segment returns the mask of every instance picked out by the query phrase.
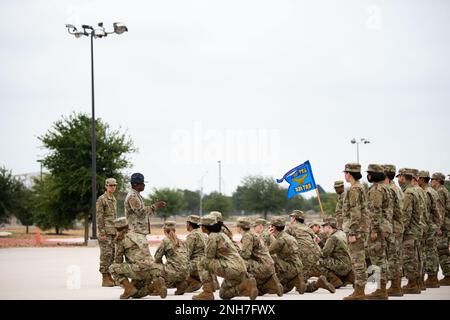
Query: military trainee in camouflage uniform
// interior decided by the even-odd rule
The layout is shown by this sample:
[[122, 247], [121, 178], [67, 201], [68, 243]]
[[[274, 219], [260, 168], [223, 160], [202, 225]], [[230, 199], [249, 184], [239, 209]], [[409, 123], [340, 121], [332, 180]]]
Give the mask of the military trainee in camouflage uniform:
[[143, 288], [143, 291], [155, 291], [164, 299], [167, 294], [167, 289], [163, 278], [161, 277], [162, 273], [162, 268], [156, 264], [150, 254], [146, 238], [139, 234], [128, 229], [128, 221], [124, 216], [115, 220], [115, 226], [117, 230], [114, 263], [108, 268], [114, 279], [119, 282], [124, 289], [124, 293], [119, 297], [122, 299], [127, 299], [131, 297], [141, 297], [145, 295], [138, 292], [138, 288], [135, 287], [134, 284], [129, 282], [128, 278], [149, 287]]
[[[164, 273], [163, 274], [167, 287], [172, 288], [176, 287], [175, 295], [183, 295], [187, 287], [187, 279], [189, 275], [188, 266], [189, 268], [187, 249], [185, 243], [178, 239], [175, 233], [176, 225], [176, 221], [166, 221], [163, 227], [166, 237], [162, 240], [155, 253], [154, 258], [156, 263], [162, 265]], [[166, 257], [166, 263], [163, 263], [162, 258]]]
[[423, 232], [421, 222], [424, 208], [421, 208], [422, 203], [419, 195], [412, 184], [414, 170], [405, 168], [406, 169], [400, 169], [397, 176], [399, 179], [399, 183], [404, 193], [403, 206], [404, 230], [402, 253], [403, 255], [403, 270], [404, 274], [408, 280], [408, 285], [401, 288], [404, 294], [418, 294], [421, 292], [418, 283], [420, 275], [420, 267], [419, 244]]
[[323, 225], [325, 233], [330, 234], [321, 252], [321, 258], [319, 261], [319, 269], [320, 273], [326, 275], [327, 280], [337, 288], [341, 287], [344, 283], [342, 280], [346, 282], [353, 283], [355, 279], [348, 279], [353, 278], [352, 265], [350, 255], [348, 250], [346, 234], [341, 230], [338, 229], [337, 223], [337, 219], [333, 218], [328, 218]]
[[403, 234], [404, 230], [402, 212], [403, 206], [402, 202], [403, 196], [401, 189], [397, 187], [393, 180], [396, 174], [396, 166], [389, 164], [383, 165], [385, 176], [386, 174], [385, 184], [389, 191], [392, 199], [389, 210], [392, 212], [392, 234], [386, 238], [388, 267], [388, 278], [391, 282], [391, 287], [387, 290], [388, 296], [402, 296], [403, 294], [401, 288], [402, 268], [401, 251], [403, 239]]
[[106, 287], [110, 287], [114, 286], [114, 282], [109, 273], [109, 266], [114, 262], [114, 240], [116, 232], [114, 225], [114, 221], [117, 217], [117, 205], [116, 200], [113, 194], [117, 184], [115, 178], [109, 178], [105, 180], [105, 186], [106, 190], [104, 194], [99, 197], [96, 203], [96, 217], [99, 247], [100, 247], [100, 266], [99, 270], [102, 275], [102, 286]]
[[200, 223], [203, 232], [208, 233], [208, 237], [205, 250], [205, 256], [198, 264], [199, 273], [203, 286], [203, 292], [197, 295], [193, 296], [194, 300], [214, 300], [213, 289], [213, 274], [224, 278], [218, 295], [223, 299], [230, 299], [237, 296], [248, 296], [252, 300], [256, 299], [258, 292], [256, 285], [256, 280], [247, 273], [245, 262], [240, 256], [234, 245], [228, 236], [221, 232], [221, 227], [217, 222], [215, 216], [208, 215], [201, 218]]
[[412, 182], [415, 190], [419, 196], [420, 202], [420, 207], [423, 208], [421, 219], [422, 232], [421, 237], [419, 243], [419, 255], [420, 259], [419, 263], [420, 269], [420, 275], [418, 281], [419, 288], [422, 290], [426, 290], [426, 287], [424, 283], [424, 279], [425, 273], [424, 269], [425, 263], [425, 251], [424, 247], [426, 234], [428, 233], [429, 227], [431, 223], [431, 218], [430, 213], [426, 204], [426, 197], [427, 197], [426, 193], [418, 184], [419, 177], [418, 176], [419, 172], [417, 169], [413, 169], [413, 178]]
[[259, 295], [263, 295], [267, 293], [272, 294], [276, 294], [279, 296], [283, 296], [283, 287], [279, 281], [275, 271], [274, 261], [270, 255], [268, 249], [264, 244], [262, 239], [255, 233], [250, 230], [251, 224], [249, 220], [245, 218], [239, 218], [236, 225], [239, 232], [242, 236], [241, 241], [241, 247], [239, 251], [240, 255], [244, 259], [248, 272], [256, 279]]
[[258, 219], [253, 223], [255, 233], [263, 240], [264, 245], [268, 248], [270, 247], [271, 243], [275, 240], [273, 235], [269, 232], [267, 227], [266, 227], [268, 223], [267, 220], [263, 219]]
[[321, 225], [324, 223], [317, 221], [313, 221], [309, 223], [308, 222], [308, 227], [312, 230], [315, 236], [314, 239], [314, 240], [319, 246], [321, 250], [325, 244], [328, 237], [328, 234], [324, 232], [321, 229]]
[[438, 193], [441, 203], [443, 210], [443, 217], [442, 219], [443, 223], [440, 231], [438, 231], [437, 245], [439, 256], [439, 261], [443, 274], [446, 277], [440, 280], [439, 284], [445, 286], [450, 286], [450, 255], [449, 248], [450, 226], [450, 194], [444, 185], [445, 178], [444, 174], [437, 172], [432, 175], [432, 186]]
[[205, 255], [205, 249], [207, 238], [206, 234], [205, 234], [199, 229], [200, 217], [196, 215], [190, 215], [187, 219], [187, 228], [189, 232], [190, 232], [186, 238], [186, 243], [189, 265], [189, 270], [188, 287], [185, 292], [192, 292], [197, 290], [201, 288], [201, 284], [200, 279], [198, 272], [198, 263]]
[[365, 295], [364, 291], [367, 280], [366, 265], [366, 256], [365, 243], [366, 245], [369, 229], [369, 217], [366, 205], [366, 192], [363, 185], [358, 181], [361, 177], [361, 164], [350, 163], [345, 165], [345, 178], [347, 182], [351, 183], [350, 189], [346, 192], [343, 207], [343, 230], [346, 234], [348, 239], [348, 247], [352, 262], [352, 266], [355, 278], [355, 290], [350, 296], [343, 298], [347, 300], [365, 299]]
[[317, 263], [320, 258], [321, 250], [319, 246], [314, 239], [316, 236], [312, 230], [307, 226], [303, 222], [305, 217], [303, 212], [299, 210], [295, 210], [290, 214], [291, 224], [286, 226], [286, 233], [292, 236], [297, 240], [300, 257], [303, 267], [303, 276], [305, 281], [314, 276], [319, 276], [316, 267]]
[[335, 210], [335, 217], [337, 221], [337, 227], [342, 230], [343, 216], [342, 217], [343, 200], [345, 196], [344, 183], [344, 181], [340, 180], [336, 181], [335, 180], [334, 186], [337, 196], [337, 200]]
[[290, 291], [295, 287], [299, 294], [303, 294], [305, 291], [305, 281], [303, 275], [303, 267], [300, 255], [298, 244], [296, 239], [285, 231], [285, 220], [281, 217], [273, 217], [270, 222], [271, 224], [271, 229], [276, 240], [270, 246], [269, 251], [275, 263], [276, 272], [279, 279], [284, 288], [284, 294]]
[[419, 171], [419, 186], [425, 191], [426, 197], [426, 206], [430, 216], [428, 227], [428, 229], [424, 236], [423, 247], [423, 253], [424, 268], [423, 273], [428, 275], [428, 277], [424, 284], [427, 288], [438, 288], [439, 286], [437, 275], [439, 268], [439, 258], [437, 249], [436, 234], [442, 224], [441, 218], [442, 216], [442, 211], [440, 205], [438, 193], [429, 185], [430, 175], [428, 171]]
[[368, 181], [372, 184], [369, 189], [367, 195], [367, 207], [370, 219], [370, 236], [368, 240], [369, 253], [372, 264], [380, 269], [379, 275], [381, 279], [376, 279], [378, 282], [378, 289], [365, 297], [368, 299], [388, 299], [388, 294], [386, 289], [386, 285], [388, 278], [388, 265], [386, 253], [387, 251], [387, 243], [386, 239], [390, 237], [392, 233], [392, 215], [391, 204], [392, 200], [390, 191], [384, 183], [385, 179], [384, 169], [380, 165], [370, 164], [367, 171], [368, 175]]

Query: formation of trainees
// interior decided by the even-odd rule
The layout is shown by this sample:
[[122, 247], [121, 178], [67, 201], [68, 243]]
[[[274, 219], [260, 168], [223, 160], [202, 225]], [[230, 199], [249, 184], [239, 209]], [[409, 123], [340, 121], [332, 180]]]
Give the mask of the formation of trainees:
[[[450, 286], [450, 256], [449, 247], [450, 213], [450, 194], [444, 185], [446, 175], [408, 168], [396, 170], [394, 165], [370, 164], [367, 169], [368, 191], [361, 181], [361, 164], [349, 163], [344, 168], [344, 179], [350, 186], [346, 191], [344, 181], [336, 181], [334, 185], [337, 196], [336, 212], [322, 220], [305, 224], [305, 214], [300, 210], [294, 210], [288, 217], [274, 216], [269, 220], [238, 217], [234, 231], [242, 236], [239, 244], [233, 240], [233, 231], [224, 224], [221, 212], [213, 211], [204, 216], [190, 215], [186, 221], [187, 236], [184, 242], [177, 237], [175, 221], [166, 221], [163, 226], [164, 238], [152, 257], [146, 236], [150, 233], [150, 216], [167, 204], [161, 200], [147, 207], [140, 193], [145, 189], [144, 175], [136, 172], [131, 177], [131, 190], [125, 198], [125, 217], [117, 218], [116, 200], [113, 194], [117, 184], [113, 177], [105, 180], [106, 192], [97, 199], [97, 221], [100, 251], [100, 271], [104, 288], [119, 285], [124, 289], [120, 299], [141, 298], [148, 295], [166, 298], [168, 288], [176, 288], [175, 295], [200, 291], [191, 298], [197, 300], [213, 300], [216, 289], [221, 299], [243, 296], [253, 300], [265, 294], [275, 294], [279, 297], [293, 290], [300, 295], [314, 292], [321, 288], [332, 294], [343, 286], [352, 285], [355, 290], [343, 300], [384, 299], [411, 294], [419, 294], [428, 289]], [[368, 276], [374, 277], [378, 288], [370, 294], [365, 292]], [[437, 279], [440, 265], [445, 278]], [[407, 279], [406, 285], [401, 285], [402, 277]], [[223, 279], [219, 286], [218, 276]], [[396, 177], [400, 188], [394, 183]]]

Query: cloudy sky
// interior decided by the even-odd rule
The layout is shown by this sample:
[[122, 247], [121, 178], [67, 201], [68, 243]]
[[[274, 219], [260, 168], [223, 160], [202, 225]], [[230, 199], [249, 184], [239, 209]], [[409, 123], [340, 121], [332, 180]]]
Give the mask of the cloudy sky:
[[280, 178], [286, 171], [307, 160], [311, 161], [316, 181], [331, 192], [333, 180], [341, 179], [344, 163], [356, 161], [356, 146], [349, 143], [352, 138], [366, 138], [372, 142], [360, 148], [360, 160], [365, 169], [369, 163], [393, 163], [400, 167], [413, 167], [449, 173], [450, 65], [450, 2], [443, 0], [366, 1], [232, 0], [63, 1], [59, 0], [24, 1], [2, 0], [0, 6], [0, 166], [5, 166], [16, 174], [40, 171], [37, 160], [46, 154], [36, 137], [47, 131], [53, 122], [73, 111], [90, 113], [90, 43], [87, 37], [77, 39], [67, 33], [65, 23], [77, 25], [102, 23], [109, 28], [116, 21], [124, 21], [130, 29], [128, 33], [95, 40], [96, 114], [114, 128], [121, 128], [131, 136], [140, 151], [130, 157], [134, 167], [126, 172], [140, 171], [147, 177], [149, 187], [172, 187], [198, 189], [200, 178], [207, 172], [204, 181], [205, 193], [218, 189], [218, 160], [222, 161], [223, 191], [230, 195], [246, 174], [261, 174]]

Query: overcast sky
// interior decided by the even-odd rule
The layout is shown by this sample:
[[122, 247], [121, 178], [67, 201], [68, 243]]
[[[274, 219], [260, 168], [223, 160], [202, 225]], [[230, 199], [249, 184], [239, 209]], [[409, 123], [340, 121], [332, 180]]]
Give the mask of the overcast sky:
[[96, 114], [114, 128], [126, 130], [140, 151], [130, 156], [134, 167], [127, 172], [141, 171], [148, 181], [148, 192], [154, 187], [170, 187], [198, 189], [200, 178], [208, 171], [204, 179], [205, 193], [218, 189], [218, 160], [222, 161], [223, 191], [230, 195], [245, 175], [260, 174], [281, 178], [287, 170], [307, 160], [311, 161], [316, 182], [331, 192], [333, 180], [342, 179], [344, 163], [356, 161], [356, 146], [349, 143], [352, 138], [366, 138], [372, 142], [360, 147], [360, 157], [364, 171], [369, 163], [392, 163], [400, 167], [412, 167], [449, 173], [450, 65], [450, 1], [440, 0], [369, 1], [231, 0], [63, 1], [59, 0], [25, 1], [2, 0], [0, 6], [0, 165], [12, 170], [14, 174], [39, 171], [38, 159], [45, 155], [37, 138], [48, 130], [54, 121], [74, 111], [91, 114], [90, 43], [87, 37], [77, 39], [67, 33], [65, 23], [78, 25], [102, 22], [109, 28], [116, 21], [124, 21], [130, 29], [128, 33], [94, 40], [95, 62]]

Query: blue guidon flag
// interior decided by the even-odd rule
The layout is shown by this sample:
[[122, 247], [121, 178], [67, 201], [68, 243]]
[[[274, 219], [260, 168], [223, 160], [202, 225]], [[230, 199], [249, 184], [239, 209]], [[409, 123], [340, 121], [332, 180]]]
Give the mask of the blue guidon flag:
[[302, 164], [288, 171], [281, 179], [277, 179], [277, 183], [282, 183], [285, 179], [290, 185], [288, 191], [287, 198], [289, 199], [297, 194], [307, 192], [316, 189], [316, 184], [314, 178], [309, 160]]

